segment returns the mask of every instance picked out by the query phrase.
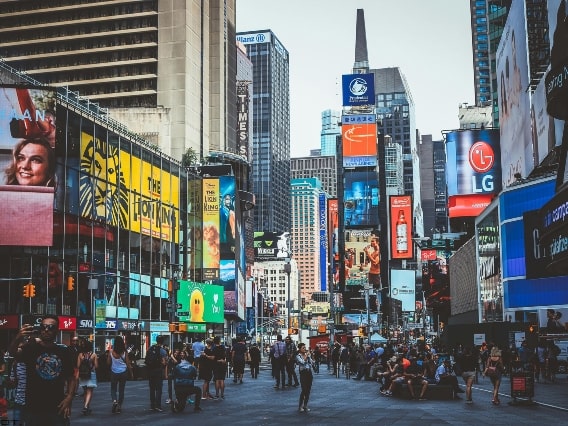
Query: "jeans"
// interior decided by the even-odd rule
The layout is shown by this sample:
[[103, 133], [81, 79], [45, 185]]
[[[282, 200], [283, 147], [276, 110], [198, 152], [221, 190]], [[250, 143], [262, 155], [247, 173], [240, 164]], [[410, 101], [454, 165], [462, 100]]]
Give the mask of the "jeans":
[[313, 376], [310, 370], [307, 369], [300, 371], [300, 377], [301, 391], [299, 401], [299, 407], [307, 407], [311, 391], [312, 384], [313, 380]]
[[297, 375], [295, 371], [295, 363], [293, 359], [291, 359], [286, 362], [286, 368], [288, 379], [288, 385], [291, 386], [292, 384], [292, 380], [294, 381], [294, 385], [298, 386], [298, 379]]
[[[111, 399], [118, 402], [118, 404], [122, 405], [124, 398], [124, 393], [125, 385], [127, 378], [127, 371], [121, 373], [117, 373], [111, 372]], [[117, 395], [117, 387], [118, 389], [118, 398]]]
[[279, 386], [281, 381], [283, 387], [285, 386], [286, 382], [286, 365], [287, 361], [284, 355], [274, 360], [274, 376], [276, 380], [276, 386]]
[[150, 398], [150, 402], [151, 408], [161, 408], [162, 391], [164, 375], [164, 371], [160, 368], [159, 370], [151, 371], [148, 374], [149, 380]]
[[199, 387], [193, 386], [175, 385], [176, 404], [176, 408], [178, 412], [182, 412], [186, 405], [188, 396], [195, 393], [195, 402], [194, 402], [196, 410], [200, 408], [200, 404], [202, 395], [202, 391]]

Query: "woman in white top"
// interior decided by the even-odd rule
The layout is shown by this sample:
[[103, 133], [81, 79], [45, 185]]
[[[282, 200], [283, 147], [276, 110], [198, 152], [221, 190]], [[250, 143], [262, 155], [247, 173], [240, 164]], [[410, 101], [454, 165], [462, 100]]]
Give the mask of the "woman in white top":
[[[114, 340], [114, 345], [108, 354], [108, 363], [111, 367], [111, 397], [113, 401], [111, 413], [121, 413], [121, 406], [123, 402], [125, 385], [128, 375], [132, 378], [133, 377], [132, 368], [127, 359], [127, 354], [124, 341], [119, 335]], [[117, 395], [117, 387], [118, 389], [118, 398]]]
[[299, 401], [299, 412], [306, 412], [310, 411], [307, 405], [309, 400], [313, 379], [313, 373], [312, 371], [314, 363], [304, 343], [298, 343], [298, 353], [296, 357], [296, 363], [298, 364], [300, 376], [301, 391]]

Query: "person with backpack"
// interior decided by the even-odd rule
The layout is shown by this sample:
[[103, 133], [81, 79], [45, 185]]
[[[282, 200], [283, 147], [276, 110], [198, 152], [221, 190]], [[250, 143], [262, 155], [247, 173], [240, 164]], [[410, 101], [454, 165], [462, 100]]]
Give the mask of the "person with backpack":
[[125, 385], [128, 375], [133, 379], [133, 373], [131, 363], [127, 361], [127, 353], [124, 341], [121, 336], [116, 336], [112, 348], [108, 351], [107, 358], [107, 364], [110, 365], [111, 395], [113, 402], [111, 412], [114, 414], [121, 414], [121, 408], [124, 398], [124, 393]]
[[273, 367], [273, 376], [276, 381], [274, 388], [277, 389], [280, 387], [280, 383], [282, 383], [282, 389], [286, 388], [285, 387], [286, 381], [286, 345], [283, 339], [281, 334], [277, 334], [277, 340], [273, 346], [273, 358], [274, 362]]
[[98, 358], [94, 351], [91, 351], [90, 345], [85, 338], [80, 338], [78, 347], [79, 353], [77, 360], [77, 367], [79, 383], [79, 386], [83, 388], [84, 406], [82, 410], [82, 415], [87, 415], [91, 414], [90, 404], [93, 394], [94, 389], [97, 387], [97, 380], [96, 371], [98, 367]]
[[148, 372], [150, 395], [150, 411], [163, 412], [161, 405], [163, 383], [166, 373], [166, 365], [168, 356], [166, 351], [163, 346], [164, 336], [158, 335], [156, 338], [156, 343], [149, 348], [146, 354], [145, 362]]

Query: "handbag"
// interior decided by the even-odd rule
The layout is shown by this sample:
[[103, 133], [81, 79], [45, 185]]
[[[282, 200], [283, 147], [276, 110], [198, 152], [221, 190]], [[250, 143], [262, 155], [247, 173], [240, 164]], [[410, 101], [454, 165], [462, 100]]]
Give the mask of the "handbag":
[[488, 365], [485, 372], [485, 375], [489, 377], [495, 377], [498, 375], [497, 366], [495, 365]]

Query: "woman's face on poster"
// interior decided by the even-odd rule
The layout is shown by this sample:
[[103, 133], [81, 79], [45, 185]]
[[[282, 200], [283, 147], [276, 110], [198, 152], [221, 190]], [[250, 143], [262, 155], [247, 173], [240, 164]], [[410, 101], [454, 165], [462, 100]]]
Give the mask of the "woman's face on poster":
[[40, 144], [33, 143], [29, 143], [24, 146], [15, 157], [16, 165], [16, 178], [19, 185], [32, 186], [44, 186], [50, 178], [49, 173], [49, 155], [48, 148]]

